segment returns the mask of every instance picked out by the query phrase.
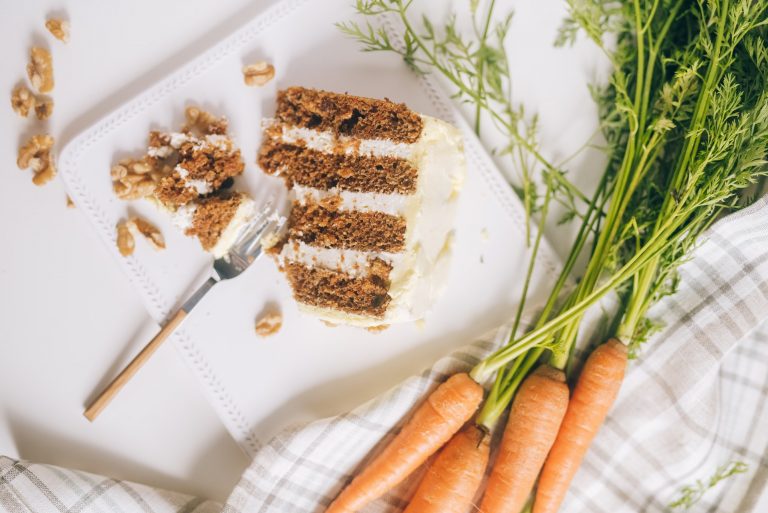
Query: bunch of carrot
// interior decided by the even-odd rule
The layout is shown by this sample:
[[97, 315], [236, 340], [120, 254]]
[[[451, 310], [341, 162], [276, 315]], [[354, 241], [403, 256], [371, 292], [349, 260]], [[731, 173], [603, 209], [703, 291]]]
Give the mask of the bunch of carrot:
[[[580, 463], [616, 396], [626, 368], [626, 347], [615, 339], [594, 350], [588, 359], [570, 400], [564, 373], [546, 364], [542, 365], [522, 382], [511, 408], [509, 420], [479, 510], [483, 512], [519, 513], [527, 500], [541, 469], [533, 512], [551, 513], [557, 510]], [[350, 513], [358, 511], [396, 486], [439, 450], [406, 509], [406, 513], [465, 513], [472, 503], [486, 471], [490, 453], [488, 428], [477, 422], [468, 422], [483, 401], [483, 388], [465, 372], [452, 376], [432, 392], [395, 437], [342, 491], [328, 508], [326, 513]]]
[[[572, 480], [618, 394], [626, 371], [629, 350], [648, 337], [654, 325], [645, 317], [649, 308], [663, 296], [675, 292], [676, 270], [717, 215], [740, 206], [741, 193], [768, 173], [768, 0], [637, 0], [609, 5], [601, 0], [569, 1], [572, 18], [561, 35], [562, 42], [571, 39], [579, 26], [605, 51], [615, 69], [610, 84], [598, 96], [610, 161], [581, 218], [581, 225], [563, 269], [532, 331], [516, 337], [535, 258], [529, 262], [523, 296], [508, 343], [475, 366], [470, 373], [455, 374], [433, 391], [386, 448], [361, 470], [329, 506], [328, 513], [353, 513], [388, 492], [436, 453], [405, 512], [467, 512], [472, 504], [488, 467], [491, 436], [507, 408], [509, 415], [478, 510], [483, 513], [519, 513], [533, 494], [532, 513], [556, 513]], [[397, 50], [383, 32], [345, 27], [371, 51], [396, 51], [412, 66], [431, 66], [457, 86], [458, 95], [475, 102], [498, 123], [506, 123], [490, 103], [505, 97], [496, 71], [505, 69], [503, 52], [491, 52], [485, 43], [492, 0], [477, 54], [494, 58], [474, 67], [473, 55], [452, 27], [444, 41], [438, 41], [435, 28], [425, 19], [426, 34], [419, 34], [407, 16], [410, 0], [358, 0], [358, 11], [369, 16], [389, 12], [399, 16], [406, 30], [404, 50]], [[612, 324], [616, 336], [599, 345], [589, 354], [571, 392], [565, 374], [585, 311], [612, 292], [621, 302]], [[550, 203], [558, 187], [566, 187], [559, 173], [547, 172], [534, 255], [538, 246]], [[591, 246], [589, 260], [578, 284], [566, 294], [566, 281], [586, 247]], [[507, 123], [509, 135], [548, 170], [554, 169]], [[478, 72], [469, 88], [453, 68]], [[609, 31], [616, 34], [616, 48], [607, 48], [602, 40]], [[484, 399], [483, 383], [495, 374], [495, 381]]]

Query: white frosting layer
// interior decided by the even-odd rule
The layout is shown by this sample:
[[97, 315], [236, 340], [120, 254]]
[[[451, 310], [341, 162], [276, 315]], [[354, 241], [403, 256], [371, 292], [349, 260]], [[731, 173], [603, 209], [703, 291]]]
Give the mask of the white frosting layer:
[[[291, 144], [301, 141], [309, 148], [318, 151], [329, 153], [339, 146], [343, 146], [347, 154], [357, 154], [371, 156], [390, 156], [402, 158], [410, 158], [414, 150], [414, 144], [400, 143], [384, 139], [355, 139], [345, 136], [336, 137], [332, 131], [322, 131], [301, 127], [282, 125], [282, 141]], [[265, 120], [264, 125], [269, 126], [274, 124], [275, 120]]]
[[[359, 147], [372, 154], [405, 156], [418, 170], [417, 190], [411, 195], [359, 193], [341, 191], [320, 191], [311, 188], [297, 187], [293, 191], [299, 200], [308, 196], [319, 199], [337, 193], [341, 198], [342, 208], [379, 211], [403, 216], [406, 220], [405, 250], [398, 254], [315, 248], [302, 243], [295, 245], [291, 240], [282, 248], [281, 259], [342, 271], [357, 276], [364, 274], [369, 261], [379, 257], [392, 265], [389, 293], [391, 300], [383, 318], [370, 317], [302, 304], [301, 309], [332, 323], [354, 325], [367, 327], [423, 319], [445, 286], [452, 249], [454, 217], [460, 189], [465, 178], [465, 163], [462, 138], [459, 131], [448, 123], [423, 115], [424, 126], [420, 140], [410, 145], [377, 140], [361, 141]], [[326, 152], [332, 151], [336, 144], [331, 134], [307, 129], [284, 128], [282, 140], [289, 143], [301, 138], [309, 147]]]
[[250, 198], [243, 195], [242, 200], [229, 223], [210, 252], [215, 258], [219, 258], [225, 255], [236, 241], [242, 230], [253, 218], [256, 214], [256, 203]]
[[292, 197], [304, 206], [308, 199], [316, 203], [322, 200], [335, 197], [340, 199], [339, 209], [344, 210], [355, 210], [365, 212], [371, 212], [375, 211], [397, 216], [404, 214], [409, 208], [408, 204], [414, 200], [409, 196], [397, 194], [365, 193], [341, 190], [335, 187], [331, 189], [325, 190], [295, 184], [292, 189]]
[[196, 203], [187, 203], [189, 204], [182, 205], [177, 208], [175, 212], [172, 212], [172, 221], [183, 233], [192, 226], [195, 212], [197, 207]]
[[280, 254], [281, 258], [291, 262], [296, 262], [311, 267], [317, 266], [345, 273], [355, 277], [365, 276], [368, 272], [368, 264], [371, 259], [378, 258], [396, 266], [406, 255], [399, 253], [372, 252], [335, 248], [325, 248], [312, 246], [300, 241], [291, 241], [283, 246]]

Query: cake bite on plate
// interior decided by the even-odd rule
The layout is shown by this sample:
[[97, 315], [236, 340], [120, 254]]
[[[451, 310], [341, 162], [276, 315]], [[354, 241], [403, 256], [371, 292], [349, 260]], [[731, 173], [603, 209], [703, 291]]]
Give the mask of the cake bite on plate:
[[289, 189], [292, 206], [285, 233], [272, 252], [286, 275], [301, 309], [331, 323], [371, 327], [421, 319], [433, 305], [445, 284], [452, 250], [455, 210], [466, 170], [460, 131], [446, 122], [414, 112], [401, 103], [295, 87], [278, 92], [275, 118], [266, 121], [258, 161], [264, 172], [281, 177]]
[[226, 118], [216, 117], [195, 107], [188, 107], [185, 112], [187, 121], [179, 132], [150, 131], [147, 153], [138, 160], [125, 160], [112, 168], [113, 187], [117, 195], [123, 199], [146, 198], [171, 215], [173, 222], [186, 235], [196, 237], [204, 250], [219, 258], [226, 254], [242, 229], [256, 214], [256, 203], [245, 193], [231, 191], [234, 178], [242, 174], [245, 168], [241, 153], [227, 133], [228, 124]]

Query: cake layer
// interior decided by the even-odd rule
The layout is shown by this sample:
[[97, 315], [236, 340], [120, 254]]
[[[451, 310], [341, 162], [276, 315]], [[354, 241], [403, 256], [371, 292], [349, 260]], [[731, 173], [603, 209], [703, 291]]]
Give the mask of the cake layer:
[[403, 104], [397, 104], [388, 100], [379, 100], [298, 87], [293, 87], [278, 92], [276, 116], [278, 120], [291, 125], [320, 130], [329, 130], [335, 134], [370, 139], [387, 139], [397, 142], [412, 143], [419, 139], [423, 127], [422, 118]]
[[383, 317], [391, 299], [388, 294], [391, 266], [382, 260], [375, 259], [370, 261], [367, 274], [357, 277], [321, 267], [311, 267], [296, 263], [286, 263], [285, 271], [294, 292], [294, 296], [298, 302], [320, 308], [327, 308], [368, 317]]
[[400, 158], [387, 156], [373, 156], [333, 153], [311, 149], [305, 146], [283, 143], [280, 139], [270, 138], [263, 143], [259, 153], [258, 163], [265, 172], [283, 177], [289, 188], [296, 184], [304, 186], [325, 189], [337, 188], [348, 191], [411, 194], [415, 191], [418, 172], [408, 161]]
[[331, 198], [321, 203], [306, 202], [302, 205], [299, 201], [294, 202], [288, 223], [288, 240], [297, 240], [318, 247], [352, 249], [361, 251], [398, 252], [403, 250], [405, 242], [406, 222], [403, 217], [377, 212], [344, 211], [338, 208], [339, 198]]

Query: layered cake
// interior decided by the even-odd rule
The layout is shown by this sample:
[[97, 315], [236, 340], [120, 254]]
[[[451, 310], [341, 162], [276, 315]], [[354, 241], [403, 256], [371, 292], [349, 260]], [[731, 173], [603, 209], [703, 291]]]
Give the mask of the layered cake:
[[112, 169], [113, 185], [118, 196], [130, 199], [141, 197], [149, 199], [171, 215], [175, 224], [187, 235], [196, 237], [204, 250], [219, 258], [226, 254], [242, 229], [255, 214], [255, 204], [247, 195], [231, 190], [235, 177], [243, 173], [244, 163], [240, 151], [228, 136], [226, 119], [216, 117], [192, 107], [186, 110], [187, 122], [180, 132], [150, 132], [147, 153], [139, 159], [119, 164]]
[[427, 313], [443, 287], [450, 259], [455, 208], [465, 172], [462, 138], [458, 130], [444, 121], [415, 113], [402, 104], [296, 87], [278, 92], [275, 118], [266, 121], [258, 161], [264, 172], [281, 177], [289, 189], [292, 207], [284, 237], [272, 250], [289, 281], [300, 307], [328, 322], [370, 327], [419, 319]]

